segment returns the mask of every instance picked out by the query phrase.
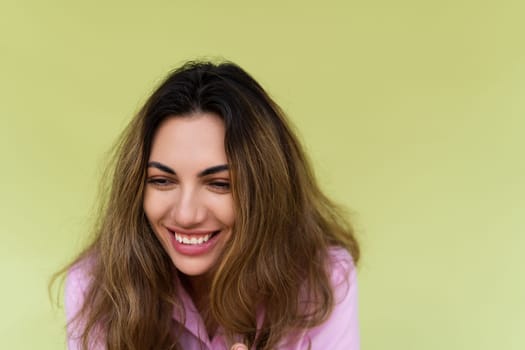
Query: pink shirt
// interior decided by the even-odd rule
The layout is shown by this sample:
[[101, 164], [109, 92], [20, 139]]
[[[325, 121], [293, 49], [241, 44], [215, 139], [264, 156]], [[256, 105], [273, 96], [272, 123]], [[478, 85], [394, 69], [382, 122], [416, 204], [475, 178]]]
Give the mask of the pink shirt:
[[[357, 284], [356, 271], [349, 253], [341, 248], [331, 248], [330, 252], [331, 264], [331, 279], [335, 295], [335, 306], [327, 321], [316, 327], [304, 331], [299, 340], [283, 339], [277, 349], [282, 350], [289, 350], [308, 349], [311, 344], [311, 349], [348, 350], [359, 350], [360, 345], [358, 322]], [[186, 317], [183, 331], [178, 341], [184, 350], [229, 350], [225, 342], [225, 338], [219, 329], [213, 339], [209, 339], [203, 322], [190, 297], [183, 288], [179, 288], [179, 296], [184, 306]], [[84, 269], [80, 265], [70, 270], [66, 281], [65, 296], [65, 303], [66, 317], [68, 321], [72, 319], [83, 303], [84, 294], [89, 282]], [[68, 327], [68, 349], [73, 350], [80, 349], [78, 338], [79, 330], [72, 326]], [[174, 313], [174, 320], [181, 322]], [[96, 346], [97, 349], [103, 349], [103, 346]]]

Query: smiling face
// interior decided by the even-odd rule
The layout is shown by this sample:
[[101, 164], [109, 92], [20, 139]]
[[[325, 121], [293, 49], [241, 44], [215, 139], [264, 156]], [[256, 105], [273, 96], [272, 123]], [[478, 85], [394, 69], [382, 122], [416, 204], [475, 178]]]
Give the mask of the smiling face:
[[179, 271], [189, 276], [201, 276], [209, 272], [216, 263], [226, 243], [230, 239], [234, 216], [233, 200], [230, 188], [230, 178], [224, 144], [225, 131], [223, 122], [217, 115], [209, 113], [197, 113], [190, 116], [170, 117], [163, 121], [157, 130], [153, 139], [148, 165], [146, 186], [143, 205], [145, 213], [157, 237]]

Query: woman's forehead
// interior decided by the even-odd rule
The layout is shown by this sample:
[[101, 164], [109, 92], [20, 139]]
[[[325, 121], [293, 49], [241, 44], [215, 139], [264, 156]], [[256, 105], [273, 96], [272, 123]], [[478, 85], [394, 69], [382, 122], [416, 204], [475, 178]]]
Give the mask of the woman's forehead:
[[199, 113], [194, 115], [180, 117], [178, 116], [170, 117], [163, 121], [156, 132], [153, 141], [149, 161], [159, 162], [168, 166], [196, 170], [197, 168], [203, 169], [228, 163], [224, 145], [225, 130], [223, 121], [217, 115], [209, 113]]

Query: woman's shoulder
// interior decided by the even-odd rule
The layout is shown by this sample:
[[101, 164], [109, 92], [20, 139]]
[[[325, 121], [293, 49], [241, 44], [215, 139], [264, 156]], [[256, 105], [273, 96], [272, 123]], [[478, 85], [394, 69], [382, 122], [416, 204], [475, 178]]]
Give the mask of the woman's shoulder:
[[80, 260], [71, 266], [68, 271], [66, 276], [64, 294], [64, 304], [67, 320], [73, 319], [82, 306], [88, 289], [91, 283], [91, 273], [93, 266], [93, 259], [88, 257]]
[[330, 246], [328, 249], [328, 255], [331, 260], [331, 262], [340, 262], [344, 264], [346, 268], [353, 268], [354, 264], [352, 256], [346, 248], [338, 246]]
[[316, 349], [347, 350], [359, 350], [360, 346], [358, 319], [357, 271], [352, 256], [344, 247], [333, 247], [328, 248], [327, 255], [327, 268], [334, 298], [334, 304], [331, 312], [327, 319], [321, 324], [313, 328], [303, 330], [298, 333], [292, 333], [283, 340], [279, 349], [283, 350]]
[[[81, 339], [84, 328], [84, 322], [82, 317], [77, 317], [85, 302], [87, 294], [92, 282], [92, 270], [95, 264], [93, 257], [87, 257], [79, 260], [70, 267], [67, 273], [64, 292], [64, 306], [67, 324], [67, 337], [68, 349], [81, 349]], [[98, 343], [89, 348], [98, 349], [103, 349]]]
[[353, 258], [347, 249], [340, 247], [333, 246], [333, 247], [328, 248], [328, 264], [329, 272], [331, 280], [333, 287], [336, 291], [340, 288], [342, 284], [346, 284], [348, 288], [351, 284], [356, 282], [356, 275], [357, 273]]
[[86, 257], [81, 259], [75, 263], [68, 269], [66, 277], [66, 291], [75, 292], [81, 290], [86, 289], [90, 282], [92, 278], [91, 276], [94, 265], [94, 259], [91, 257]]
[[329, 265], [329, 271], [334, 297], [334, 305], [331, 313], [327, 320], [322, 324], [307, 331], [303, 338], [303, 342], [313, 349], [319, 349], [324, 348], [338, 350], [358, 350], [360, 346], [358, 319], [357, 271], [351, 254], [345, 249], [341, 247], [332, 247], [328, 249]]

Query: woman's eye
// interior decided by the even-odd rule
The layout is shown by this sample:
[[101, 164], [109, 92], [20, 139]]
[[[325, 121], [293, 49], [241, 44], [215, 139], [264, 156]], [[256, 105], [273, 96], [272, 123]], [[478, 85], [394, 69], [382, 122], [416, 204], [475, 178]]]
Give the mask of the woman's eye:
[[210, 183], [210, 186], [217, 190], [224, 192], [229, 191], [230, 189], [230, 183], [225, 181], [214, 181]]
[[150, 184], [161, 187], [167, 186], [172, 184], [173, 182], [167, 179], [163, 178], [149, 178], [148, 180], [147, 178], [147, 183]]

